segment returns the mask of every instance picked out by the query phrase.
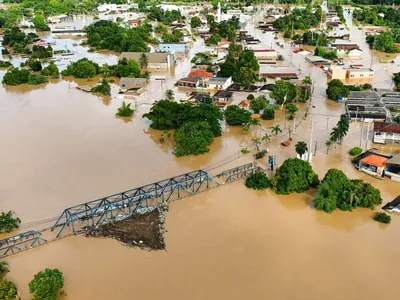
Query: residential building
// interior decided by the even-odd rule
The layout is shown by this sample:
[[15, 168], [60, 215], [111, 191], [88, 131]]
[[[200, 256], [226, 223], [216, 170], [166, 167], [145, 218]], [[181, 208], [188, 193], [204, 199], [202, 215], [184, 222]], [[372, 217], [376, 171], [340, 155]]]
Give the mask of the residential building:
[[315, 65], [320, 66], [327, 66], [331, 65], [332, 62], [331, 61], [318, 56], [307, 56], [305, 60]]
[[269, 72], [267, 73], [260, 73], [261, 78], [262, 77], [269, 78], [283, 78], [294, 79], [298, 79], [298, 75], [296, 73], [292, 72], [287, 72], [277, 73]]
[[362, 59], [362, 57], [363, 53], [361, 49], [352, 49], [345, 53], [345, 56], [350, 60], [358, 60]]
[[184, 53], [188, 53], [190, 48], [188, 43], [160, 43], [159, 46], [159, 50], [162, 52], [175, 52]]
[[191, 70], [189, 74], [188, 73], [188, 78], [198, 77], [199, 78], [204, 79], [208, 79], [212, 77], [213, 77], [213, 73], [209, 72], [205, 71], [207, 70], [198, 69], [194, 69], [196, 70]]
[[250, 49], [252, 50], [254, 54], [257, 59], [276, 59], [277, 55], [277, 52], [273, 49]]
[[348, 73], [347, 77], [350, 79], [369, 79], [374, 77], [374, 72], [372, 69], [368, 68], [350, 68], [349, 70], [348, 68]]
[[165, 70], [170, 68], [174, 66], [175, 60], [175, 55], [172, 53], [156, 53], [136, 52], [122, 52], [118, 59], [120, 59], [127, 58], [125, 59], [132, 60], [130, 59], [137, 61], [139, 64], [140, 60], [140, 56], [144, 53], [147, 56], [148, 60], [148, 64], [147, 69], [160, 70]]
[[381, 177], [384, 175], [385, 165], [386, 161], [387, 161], [392, 157], [381, 154], [375, 152], [371, 152], [366, 156], [360, 159], [358, 166], [359, 170], [364, 172], [373, 176]]
[[56, 16], [48, 17], [47, 22], [48, 20], [48, 23], [52, 24], [56, 24], [67, 21], [68, 20], [72, 20], [72, 17], [67, 15], [60, 15]]
[[228, 88], [232, 83], [232, 77], [227, 78], [217, 77], [213, 77], [208, 80], [206, 84], [207, 84], [207, 89], [224, 90]]
[[135, 90], [138, 89], [145, 87], [147, 83], [147, 79], [143, 78], [137, 78], [121, 77], [119, 84], [121, 89], [121, 91]]
[[351, 43], [335, 43], [331, 44], [331, 47], [336, 49], [339, 50], [346, 50], [359, 49], [359, 46], [357, 44]]
[[198, 77], [190, 77], [192, 78], [186, 77], [187, 78], [182, 78], [176, 82], [178, 87], [187, 88], [196, 88], [200, 86], [200, 82], [203, 81]]
[[342, 66], [335, 66], [337, 65], [329, 67], [328, 72], [327, 70], [327, 75], [332, 79], [337, 79], [342, 80], [346, 79], [347, 74], [347, 70], [341, 67]]
[[382, 207], [382, 209], [390, 211], [394, 211], [395, 212], [400, 213], [400, 196], [397, 196], [396, 198]]
[[[400, 155], [396, 155], [398, 156], [393, 157], [386, 161], [386, 164], [385, 175], [395, 181], [400, 182]], [[400, 195], [399, 198], [400, 200]]]
[[373, 137], [373, 141], [374, 143], [385, 144], [389, 143], [390, 144], [400, 144], [400, 124], [392, 123], [394, 124], [383, 122], [375, 122], [374, 124]]

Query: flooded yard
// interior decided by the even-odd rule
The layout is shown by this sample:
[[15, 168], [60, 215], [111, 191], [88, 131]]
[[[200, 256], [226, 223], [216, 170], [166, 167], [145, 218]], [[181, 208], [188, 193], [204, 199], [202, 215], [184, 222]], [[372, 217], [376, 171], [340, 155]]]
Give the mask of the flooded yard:
[[[314, 210], [311, 199], [315, 191], [279, 197], [270, 191], [260, 192], [246, 189], [243, 180], [172, 203], [166, 215], [165, 251], [150, 252], [124, 247], [115, 240], [73, 236], [7, 258], [11, 271], [6, 277], [15, 281], [23, 299], [29, 298], [28, 283], [36, 272], [47, 267], [63, 270], [66, 281], [65, 288], [69, 299], [126, 299], [130, 297], [145, 299], [284, 299], [330, 300], [387, 299], [396, 297], [398, 268], [395, 262], [399, 253], [400, 241], [396, 238], [400, 229], [400, 216], [393, 216], [390, 226], [380, 224], [372, 220], [372, 210], [358, 208], [352, 212], [336, 211], [330, 214]], [[148, 120], [142, 118], [154, 102], [162, 98], [166, 89], [173, 89], [178, 99], [186, 93], [173, 86], [176, 80], [186, 75], [190, 69], [190, 58], [205, 46], [198, 40], [186, 59], [167, 72], [155, 72], [151, 75], [166, 75], [166, 84], [151, 79], [146, 91], [132, 103], [136, 110], [133, 117], [124, 120], [114, 117], [123, 100], [117, 96], [117, 85], [113, 86], [112, 97], [99, 97], [76, 89], [77, 84], [88, 84], [86, 80], [53, 80], [44, 86], [0, 86], [0, 182], [0, 203], [2, 210], [14, 210], [22, 220], [22, 231], [54, 223], [64, 208], [200, 168], [213, 172], [252, 161], [252, 154], [242, 155], [239, 150], [244, 146], [251, 146], [251, 136], [243, 134], [239, 127], [225, 126], [222, 137], [215, 138], [209, 153], [200, 156], [176, 158], [173, 154], [173, 138], [166, 138], [164, 145], [159, 142], [161, 132], [150, 129]], [[253, 26], [262, 16], [255, 16], [245, 27], [267, 47], [271, 45], [286, 58], [285, 63], [299, 72], [301, 78], [310, 75], [315, 85], [313, 100], [309, 108], [308, 118], [304, 118], [305, 104], [296, 118], [292, 145], [284, 149], [279, 144], [289, 138], [289, 125], [293, 129], [294, 121], [285, 121], [284, 111], [277, 111], [275, 121], [262, 121], [263, 129], [270, 133], [270, 127], [279, 124], [284, 132], [268, 145], [271, 155], [277, 155], [279, 165], [287, 158], [296, 156], [293, 145], [300, 140], [309, 141], [311, 120], [314, 128], [313, 141], [317, 143], [312, 165], [321, 178], [329, 168], [341, 168], [349, 177], [364, 179], [381, 190], [384, 204], [399, 195], [399, 184], [387, 179], [379, 180], [358, 172], [350, 163], [347, 151], [360, 143], [361, 123], [351, 122], [349, 134], [342, 143], [327, 154], [325, 143], [344, 110], [344, 105], [325, 98], [327, 78], [322, 70], [306, 62], [305, 57], [294, 53], [289, 45], [279, 48], [272, 32], [264, 33]], [[352, 42], [357, 43], [363, 51], [362, 64], [375, 70], [374, 87], [387, 87], [391, 85], [391, 73], [400, 71], [397, 64], [381, 64], [380, 59], [388, 56], [381, 53], [373, 53], [365, 42], [365, 34], [348, 21]], [[118, 62], [115, 53], [88, 53], [86, 47], [72, 45], [75, 40], [68, 38], [59, 42], [74, 51], [74, 56], [60, 61], [60, 67], [83, 57], [96, 60], [99, 64]], [[400, 154], [399, 146], [379, 146], [363, 141], [364, 148], [376, 147], [387, 153]], [[234, 94], [233, 103], [237, 104], [249, 94], [241, 92]], [[0, 69], [0, 81], [6, 71]], [[266, 158], [260, 163], [266, 167]]]

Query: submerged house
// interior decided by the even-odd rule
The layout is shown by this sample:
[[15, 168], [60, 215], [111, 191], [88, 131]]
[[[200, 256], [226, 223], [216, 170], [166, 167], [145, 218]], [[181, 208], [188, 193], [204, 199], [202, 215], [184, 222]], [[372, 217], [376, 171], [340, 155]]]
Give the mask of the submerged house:
[[370, 152], [369, 154], [359, 160], [358, 166], [359, 170], [364, 172], [370, 175], [378, 177], [382, 177], [384, 174], [386, 163], [391, 157], [378, 153], [374, 152]]
[[400, 196], [397, 196], [396, 198], [382, 207], [382, 209], [390, 211], [392, 211], [400, 213]]
[[390, 144], [400, 144], [400, 124], [394, 124], [383, 122], [374, 122], [374, 126], [373, 141], [374, 143], [385, 144], [389, 143]]
[[398, 156], [393, 157], [386, 161], [386, 164], [385, 175], [395, 181], [400, 182], [400, 155], [396, 155]]

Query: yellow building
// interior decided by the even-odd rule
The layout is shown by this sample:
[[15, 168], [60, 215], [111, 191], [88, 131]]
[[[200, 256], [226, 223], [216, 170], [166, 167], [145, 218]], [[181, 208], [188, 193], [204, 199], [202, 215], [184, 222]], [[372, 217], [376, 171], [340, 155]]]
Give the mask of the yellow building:
[[372, 69], [368, 68], [355, 68], [353, 69], [351, 68], [347, 70], [347, 77], [350, 79], [369, 79], [374, 77], [374, 72]]
[[347, 70], [339, 66], [331, 66], [328, 70], [328, 72], [327, 73], [330, 78], [331, 76], [331, 79], [336, 79], [343, 80], [346, 78], [347, 74]]

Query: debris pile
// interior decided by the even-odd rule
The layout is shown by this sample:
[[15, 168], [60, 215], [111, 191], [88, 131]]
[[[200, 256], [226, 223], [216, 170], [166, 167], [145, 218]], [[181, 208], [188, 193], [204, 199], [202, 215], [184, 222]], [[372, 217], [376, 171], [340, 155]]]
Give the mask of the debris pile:
[[82, 229], [82, 234], [88, 237], [104, 237], [116, 239], [129, 247], [139, 247], [143, 249], [154, 250], [161, 250], [165, 249], [165, 244], [163, 236], [164, 228], [163, 230], [164, 216], [161, 210], [157, 208], [153, 209], [145, 209], [140, 212], [121, 219], [121, 217], [114, 220], [95, 227], [91, 227], [89, 226]]

